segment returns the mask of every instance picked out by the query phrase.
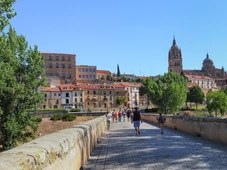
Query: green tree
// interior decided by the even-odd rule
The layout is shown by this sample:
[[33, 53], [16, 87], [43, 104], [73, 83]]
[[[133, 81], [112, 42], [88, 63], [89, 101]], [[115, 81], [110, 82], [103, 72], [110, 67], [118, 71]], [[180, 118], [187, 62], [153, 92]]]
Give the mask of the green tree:
[[126, 97], [119, 97], [116, 99], [116, 103], [119, 105], [121, 105], [126, 101]]
[[16, 13], [13, 8], [13, 6], [12, 8], [13, 4], [17, 1], [15, 0], [1, 0], [0, 3], [0, 32], [2, 32], [7, 25], [9, 25], [10, 22], [8, 21], [16, 15]]
[[108, 81], [112, 81], [112, 79], [111, 75], [107, 75], [107, 79]]
[[155, 81], [150, 78], [146, 79], [142, 84], [143, 84], [140, 88], [140, 95], [147, 94], [148, 97], [152, 102], [155, 105], [164, 113], [166, 109], [173, 113], [179, 110], [184, 102], [186, 101], [186, 81], [183, 76], [177, 73], [172, 72], [168, 72], [168, 73], [158, 77], [159, 78]]
[[120, 71], [119, 64], [117, 64], [117, 77], [120, 78]]
[[190, 88], [189, 87], [189, 92], [187, 98], [188, 102], [196, 103], [196, 109], [197, 111], [197, 107], [198, 103], [202, 103], [204, 101], [205, 97], [205, 96], [202, 90], [199, 86], [194, 86]]
[[208, 93], [206, 102], [207, 106], [207, 108], [210, 113], [215, 112], [215, 116], [217, 117], [218, 111], [220, 111], [222, 116], [224, 115], [227, 108], [227, 95], [222, 91], [216, 91]]
[[30, 112], [35, 112], [38, 105], [43, 97], [43, 94], [37, 89], [41, 86], [43, 86], [46, 84], [45, 73], [43, 68], [44, 64], [42, 57], [38, 50], [37, 45], [33, 48], [29, 47], [24, 36], [20, 35], [18, 36], [15, 30], [10, 26], [8, 34], [0, 36], [0, 103], [0, 107], [2, 111], [0, 115], [0, 145], [2, 145], [4, 150], [9, 149], [15, 146], [19, 143], [25, 142], [29, 139], [34, 138], [34, 134], [38, 127], [38, 123], [35, 117], [31, 116]]

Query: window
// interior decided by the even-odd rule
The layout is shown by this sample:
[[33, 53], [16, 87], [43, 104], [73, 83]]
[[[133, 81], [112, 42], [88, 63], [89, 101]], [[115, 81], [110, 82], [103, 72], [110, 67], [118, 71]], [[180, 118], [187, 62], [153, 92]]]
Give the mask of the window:
[[109, 94], [111, 95], [112, 92], [110, 90]]
[[87, 94], [89, 94], [89, 90], [88, 89]]
[[88, 72], [88, 68], [86, 68], [86, 72]]
[[89, 106], [89, 101], [88, 104]]
[[96, 77], [94, 74], [93, 76], [94, 80]]
[[93, 72], [97, 71], [95, 70], [97, 69], [93, 68]]
[[49, 60], [52, 60], [52, 56], [49, 56]]
[[56, 96], [56, 93], [54, 93], [54, 96]]
[[66, 93], [66, 97], [69, 97], [69, 93]]
[[50, 72], [49, 76], [53, 76], [52, 72], [51, 74]]
[[89, 78], [88, 74], [87, 76], [86, 74], [86, 78]]
[[59, 75], [59, 73], [56, 73], [57, 78]]
[[78, 72], [81, 72], [81, 68], [77, 69], [80, 71]]
[[77, 103], [77, 98], [75, 98], [75, 102]]
[[71, 64], [68, 64], [68, 68], [71, 68]]
[[90, 78], [92, 78], [92, 75], [90, 75]]
[[62, 55], [62, 61], [66, 60], [65, 59], [64, 55], [63, 57]]
[[96, 94], [96, 91], [93, 91], [93, 94]]
[[90, 72], [92, 72], [92, 68], [90, 68]]
[[82, 102], [82, 98], [81, 97], [80, 102]]
[[62, 73], [62, 78], [65, 78], [65, 73]]
[[71, 78], [71, 74], [68, 74], [68, 78]]
[[65, 64], [63, 62], [62, 64], [62, 68], [65, 68]]
[[56, 100], [56, 104], [59, 104], [59, 100]]
[[106, 95], [106, 92], [104, 90], [103, 94]]
[[85, 78], [85, 75], [82, 75], [83, 78]]
[[85, 72], [85, 68], [82, 68], [82, 72]]
[[75, 92], [75, 96], [77, 96], [77, 92]]
[[58, 96], [61, 96], [61, 93], [59, 93]]
[[49, 68], [52, 68], [52, 63], [49, 63]]
[[66, 99], [66, 103], [68, 104], [69, 103], [69, 99]]
[[69, 61], [71, 61], [71, 57], [69, 55], [68, 60]]
[[81, 75], [77, 76], [80, 78], [81, 78]]
[[59, 63], [56, 63], [56, 68], [59, 68]]
[[59, 61], [59, 57], [57, 55], [56, 57], [56, 61]]

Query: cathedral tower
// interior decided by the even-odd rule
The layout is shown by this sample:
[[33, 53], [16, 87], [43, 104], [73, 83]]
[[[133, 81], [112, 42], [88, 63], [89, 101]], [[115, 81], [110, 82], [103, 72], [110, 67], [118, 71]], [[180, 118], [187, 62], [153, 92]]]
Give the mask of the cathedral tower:
[[176, 44], [176, 41], [174, 36], [173, 40], [173, 43], [169, 51], [168, 58], [168, 71], [172, 71], [174, 72], [181, 73], [183, 68], [182, 63], [182, 59], [181, 48], [180, 50]]

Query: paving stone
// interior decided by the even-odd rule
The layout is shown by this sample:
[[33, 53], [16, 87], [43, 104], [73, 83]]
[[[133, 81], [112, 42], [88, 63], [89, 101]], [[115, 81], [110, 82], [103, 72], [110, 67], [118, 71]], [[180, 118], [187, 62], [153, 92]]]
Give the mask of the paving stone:
[[192, 136], [182, 132], [166, 128], [164, 128], [164, 134], [160, 135], [160, 130], [158, 126], [154, 124], [143, 122], [141, 125], [141, 135], [136, 136], [133, 126], [130, 122], [120, 122], [116, 123], [112, 123], [110, 131], [106, 131], [92, 153], [84, 169], [88, 170], [95, 169], [105, 169], [103, 170], [117, 169], [121, 170], [125, 169], [134, 170], [167, 169], [167, 170], [190, 169], [226, 169], [227, 159], [227, 145], [206, 140], [200, 137]]

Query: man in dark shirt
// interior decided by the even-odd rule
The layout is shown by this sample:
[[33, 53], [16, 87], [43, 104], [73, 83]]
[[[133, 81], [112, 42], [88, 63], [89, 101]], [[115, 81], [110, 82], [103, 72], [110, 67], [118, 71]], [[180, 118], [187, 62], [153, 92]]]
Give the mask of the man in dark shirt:
[[136, 131], [136, 135], [140, 134], [140, 120], [142, 123], [141, 119], [141, 115], [140, 112], [139, 112], [137, 107], [135, 107], [135, 111], [133, 113], [133, 119], [132, 119], [134, 123], [134, 126]]

